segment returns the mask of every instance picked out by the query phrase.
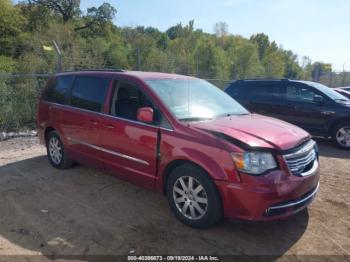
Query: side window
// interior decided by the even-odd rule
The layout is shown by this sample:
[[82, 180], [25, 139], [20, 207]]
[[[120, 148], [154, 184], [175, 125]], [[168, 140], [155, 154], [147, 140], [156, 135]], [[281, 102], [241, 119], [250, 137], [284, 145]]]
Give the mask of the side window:
[[71, 99], [71, 105], [76, 107], [93, 111], [97, 112], [101, 112], [102, 108], [108, 88], [108, 85], [111, 79], [99, 77], [77, 77], [72, 90]]
[[312, 103], [313, 103], [314, 95], [315, 97], [316, 93], [310, 89], [306, 87], [302, 86], [288, 85], [286, 87], [286, 94], [285, 96], [287, 101], [297, 102]]
[[154, 109], [152, 102], [141, 92], [138, 87], [132, 84], [124, 82], [121, 82], [120, 85], [115, 87], [111, 106], [111, 110], [110, 114], [116, 116], [132, 120], [137, 120], [137, 110], [141, 107], [150, 107]]
[[282, 96], [282, 89], [280, 85], [273, 83], [265, 83], [259, 84], [261, 83], [254, 84], [252, 83], [249, 87], [249, 94], [254, 100], [263, 101], [268, 101], [272, 99], [274, 100], [278, 100], [282, 99], [281, 94]]
[[64, 104], [67, 93], [67, 92], [71, 87], [73, 83], [74, 79], [74, 76], [59, 76], [49, 80], [48, 84], [47, 89], [43, 94], [43, 99], [47, 100], [48, 101], [60, 104]]
[[[112, 98], [110, 114], [119, 117], [132, 120], [137, 121], [137, 110], [142, 107], [151, 107], [154, 111], [154, 125], [162, 125], [165, 120], [164, 118], [162, 121], [162, 117], [160, 112], [154, 105], [146, 95], [135, 85], [125, 82], [121, 82], [115, 86], [114, 91], [113, 98]], [[167, 123], [163, 124], [166, 125]]]

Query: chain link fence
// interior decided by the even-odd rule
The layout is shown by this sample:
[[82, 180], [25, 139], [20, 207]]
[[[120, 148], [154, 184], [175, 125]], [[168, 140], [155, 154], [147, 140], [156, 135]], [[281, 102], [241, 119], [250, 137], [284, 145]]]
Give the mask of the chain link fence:
[[34, 129], [35, 127], [35, 116], [37, 103], [39, 95], [47, 80], [50, 75], [40, 74], [26, 75], [22, 74], [18, 75], [10, 75], [0, 74], [0, 132], [17, 130]]
[[314, 81], [319, 82], [330, 87], [339, 87], [350, 86], [350, 72], [328, 72], [330, 73], [325, 73], [316, 79], [314, 79]]
[[[31, 130], [35, 129], [35, 118], [38, 100], [40, 94], [50, 74], [0, 74], [0, 136], [2, 132]], [[323, 74], [317, 81], [331, 87], [346, 86], [350, 86], [350, 73], [333, 73]], [[212, 79], [205, 79], [223, 90], [232, 80]]]

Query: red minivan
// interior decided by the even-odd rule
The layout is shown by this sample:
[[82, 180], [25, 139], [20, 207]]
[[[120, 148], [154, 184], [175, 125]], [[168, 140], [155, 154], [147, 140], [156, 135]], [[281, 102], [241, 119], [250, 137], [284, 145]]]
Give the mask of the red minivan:
[[212, 226], [223, 217], [251, 220], [266, 220], [287, 217], [305, 208], [312, 200], [318, 190], [319, 180], [318, 150], [316, 144], [304, 130], [280, 120], [251, 113], [222, 91], [206, 81], [192, 77], [173, 74], [114, 70], [95, 70], [91, 71], [69, 72], [57, 74], [49, 80], [40, 100], [37, 115], [38, 132], [41, 142], [46, 145], [49, 160], [54, 167], [62, 169], [70, 167], [75, 161], [110, 173], [120, 178], [150, 189], [160, 191], [166, 195], [171, 209], [178, 219], [188, 225], [201, 228]]

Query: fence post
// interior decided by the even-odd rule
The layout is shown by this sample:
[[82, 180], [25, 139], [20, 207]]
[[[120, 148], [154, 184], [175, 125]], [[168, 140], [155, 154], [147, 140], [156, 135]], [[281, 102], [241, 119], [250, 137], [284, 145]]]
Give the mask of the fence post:
[[61, 62], [62, 64], [62, 54], [60, 49], [57, 44], [55, 40], [52, 40], [53, 43], [56, 51], [57, 57], [56, 72], [58, 72], [56, 73], [61, 72], [62, 67]]
[[332, 87], [332, 84], [333, 80], [332, 82], [333, 78], [333, 72], [330, 72], [329, 79], [329, 87]]

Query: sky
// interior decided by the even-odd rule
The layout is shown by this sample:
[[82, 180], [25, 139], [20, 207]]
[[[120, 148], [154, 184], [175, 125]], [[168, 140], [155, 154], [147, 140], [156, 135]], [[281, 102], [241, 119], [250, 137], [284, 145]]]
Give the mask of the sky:
[[249, 37], [254, 34], [263, 32], [285, 49], [289, 49], [298, 54], [300, 58], [307, 55], [314, 61], [321, 61], [333, 64], [333, 70], [342, 71], [344, 66], [346, 70], [350, 70], [350, 0], [123, 0], [81, 0], [82, 11], [91, 6], [97, 6], [107, 1], [114, 6], [118, 12], [114, 20], [115, 24], [119, 26], [152, 26], [164, 31], [180, 22], [184, 24], [193, 19], [195, 28], [199, 28], [208, 33], [213, 33], [215, 22], [226, 22], [230, 33]]

